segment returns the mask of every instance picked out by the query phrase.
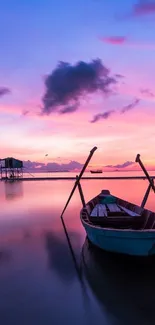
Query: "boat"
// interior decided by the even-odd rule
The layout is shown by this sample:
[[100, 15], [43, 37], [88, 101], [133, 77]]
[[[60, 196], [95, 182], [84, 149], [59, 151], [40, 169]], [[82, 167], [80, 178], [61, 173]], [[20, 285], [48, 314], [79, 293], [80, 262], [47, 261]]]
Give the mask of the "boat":
[[102, 173], [102, 170], [98, 169], [99, 170], [90, 170], [91, 173]]
[[155, 255], [155, 212], [153, 212], [144, 208], [151, 189], [155, 192], [154, 180], [155, 176], [149, 176], [140, 158], [140, 154], [137, 154], [135, 161], [138, 162], [145, 175], [149, 182], [149, 185], [144, 196], [141, 206], [139, 206], [133, 203], [126, 201], [111, 194], [109, 190], [103, 190], [86, 204], [80, 181], [85, 170], [91, 158], [97, 147], [94, 147], [91, 151], [80, 173], [76, 178], [75, 183], [64, 208], [61, 214], [61, 220], [63, 220], [63, 215], [74, 193], [77, 186], [78, 187], [83, 207], [80, 213], [80, 218], [89, 240], [94, 245], [106, 251], [127, 255], [138, 256], [151, 256]]
[[144, 208], [112, 195], [108, 190], [103, 190], [101, 193], [88, 202], [82, 209], [80, 213], [80, 217], [88, 238], [92, 244], [106, 251], [130, 255], [143, 256], [155, 255], [155, 213]]
[[84, 276], [91, 291], [99, 304], [101, 311], [101, 317], [108, 320], [107, 323], [112, 324], [111, 319], [116, 320], [116, 324], [124, 324], [128, 325], [135, 324], [148, 325], [155, 324], [154, 302], [155, 302], [154, 294], [155, 290], [155, 281], [154, 277], [155, 271], [155, 259], [143, 259], [131, 256], [124, 256], [99, 250], [95, 246], [94, 247], [86, 237], [81, 253], [81, 262], [80, 266]]

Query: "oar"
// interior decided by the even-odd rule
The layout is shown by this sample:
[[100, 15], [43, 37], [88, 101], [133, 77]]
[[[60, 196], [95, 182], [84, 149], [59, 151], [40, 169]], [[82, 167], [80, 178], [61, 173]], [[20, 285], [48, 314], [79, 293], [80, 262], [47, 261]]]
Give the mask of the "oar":
[[71, 198], [74, 193], [77, 186], [78, 185], [81, 178], [92, 157], [94, 153], [97, 149], [97, 147], [94, 147], [90, 152], [90, 153], [80, 173], [77, 179], [76, 180], [76, 181], [72, 190], [65, 206], [61, 214], [61, 219], [69, 203]]
[[151, 187], [152, 187], [152, 188], [155, 193], [155, 188], [153, 180], [151, 179], [149, 175], [142, 162], [140, 158], [140, 154], [137, 154], [136, 159], [135, 161], [138, 162], [143, 171], [147, 178], [149, 182]]

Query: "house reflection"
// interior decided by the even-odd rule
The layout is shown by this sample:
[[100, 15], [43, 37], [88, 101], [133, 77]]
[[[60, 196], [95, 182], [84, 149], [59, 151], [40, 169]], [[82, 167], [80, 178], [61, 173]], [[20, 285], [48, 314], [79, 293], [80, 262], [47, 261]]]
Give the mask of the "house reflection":
[[6, 200], [13, 200], [19, 197], [19, 198], [23, 196], [23, 182], [21, 181], [7, 181], [4, 183], [5, 191], [5, 196]]
[[[56, 234], [54, 232], [50, 231], [45, 234], [46, 246], [46, 247], [48, 254], [48, 262], [49, 268], [51, 271], [55, 270], [56, 272], [63, 281], [68, 283], [69, 282], [73, 281], [73, 280], [76, 276], [76, 272], [72, 258], [67, 242], [66, 238], [63, 232]], [[79, 234], [74, 232], [75, 233], [72, 232], [71, 236], [74, 236], [74, 240], [76, 241], [76, 247], [74, 247], [75, 252], [79, 252], [79, 244], [78, 246], [79, 240]]]

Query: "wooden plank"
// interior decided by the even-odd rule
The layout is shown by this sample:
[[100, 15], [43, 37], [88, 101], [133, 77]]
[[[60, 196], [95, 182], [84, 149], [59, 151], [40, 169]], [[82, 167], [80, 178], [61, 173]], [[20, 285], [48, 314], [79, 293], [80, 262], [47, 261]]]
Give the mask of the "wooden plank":
[[107, 206], [110, 212], [120, 212], [121, 210], [119, 206], [115, 203], [109, 203], [111, 204], [107, 204]]
[[96, 217], [100, 217], [107, 216], [107, 213], [106, 206], [102, 204], [97, 204], [93, 209], [91, 213], [91, 216]]
[[140, 216], [140, 215], [122, 206], [118, 205], [119, 207], [129, 215], [134, 217], [137, 216], [137, 217]]
[[93, 209], [90, 215], [94, 217], [97, 217], [98, 213], [98, 211], [97, 204]]
[[107, 216], [107, 211], [106, 206], [102, 204], [98, 204], [98, 213], [99, 217], [102, 216], [100, 217], [104, 216]]

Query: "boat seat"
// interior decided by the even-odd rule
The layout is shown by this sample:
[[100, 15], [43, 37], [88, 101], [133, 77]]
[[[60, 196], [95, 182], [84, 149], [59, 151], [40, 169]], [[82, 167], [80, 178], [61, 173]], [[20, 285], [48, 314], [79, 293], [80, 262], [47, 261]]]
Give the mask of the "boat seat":
[[155, 213], [151, 212], [148, 210], [144, 210], [143, 215], [142, 215], [144, 220], [143, 224], [142, 229], [154, 229], [155, 223]]
[[119, 205], [115, 203], [110, 203], [106, 204], [96, 204], [89, 216], [89, 219], [92, 223], [100, 225], [105, 227], [128, 228], [132, 228], [133, 223], [134, 224], [139, 224], [140, 218], [136, 218], [138, 217], [142, 217], [140, 215]]
[[102, 217], [106, 216], [107, 217], [112, 215], [113, 216], [117, 215], [116, 216], [120, 215], [133, 217], [140, 216], [139, 214], [126, 208], [119, 205], [115, 203], [111, 203], [107, 204], [96, 204], [94, 208], [93, 208], [91, 213], [90, 214], [91, 217]]

